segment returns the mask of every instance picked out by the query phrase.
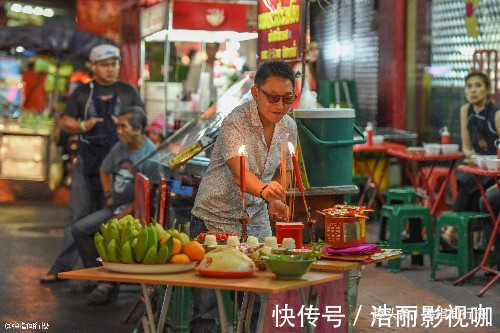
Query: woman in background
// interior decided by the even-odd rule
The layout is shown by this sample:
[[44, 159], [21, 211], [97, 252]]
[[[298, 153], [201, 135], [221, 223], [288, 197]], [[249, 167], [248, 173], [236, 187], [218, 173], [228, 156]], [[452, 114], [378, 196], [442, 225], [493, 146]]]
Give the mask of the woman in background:
[[[481, 72], [471, 72], [465, 79], [466, 84], [465, 93], [468, 103], [463, 105], [460, 110], [461, 134], [462, 150], [468, 159], [475, 155], [496, 155], [497, 151], [495, 145], [495, 141], [499, 138], [500, 128], [500, 108], [490, 101], [491, 82], [488, 76]], [[480, 211], [479, 203], [480, 197], [480, 193], [475, 183], [471, 174], [465, 173], [459, 173], [458, 178], [458, 195], [452, 210], [457, 212], [464, 211]], [[484, 188], [487, 188], [494, 184], [493, 178], [489, 177], [481, 177], [481, 181]]]

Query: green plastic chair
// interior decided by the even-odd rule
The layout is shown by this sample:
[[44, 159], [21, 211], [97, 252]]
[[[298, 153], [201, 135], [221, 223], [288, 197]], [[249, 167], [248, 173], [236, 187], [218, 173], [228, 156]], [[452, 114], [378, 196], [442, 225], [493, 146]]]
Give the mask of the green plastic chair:
[[[486, 223], [491, 223], [491, 219], [488, 214], [472, 212], [455, 212], [451, 213], [443, 213], [438, 219], [436, 228], [438, 236], [443, 227], [455, 227], [457, 231], [457, 243], [458, 241], [457, 251], [440, 251], [440, 246], [439, 241], [435, 241], [434, 248], [433, 259], [431, 267], [431, 279], [435, 280], [436, 272], [438, 265], [455, 266], [458, 270], [458, 277], [462, 276], [480, 264], [483, 252], [479, 251], [475, 251], [473, 247], [473, 231], [482, 229]], [[472, 277], [464, 281], [471, 284]], [[495, 256], [490, 256], [491, 260]]]
[[389, 189], [387, 193], [386, 203], [387, 205], [402, 204], [415, 204], [417, 198], [415, 188], [410, 186], [406, 187], [395, 188]]
[[[423, 206], [411, 204], [406, 204], [402, 205], [383, 205], [381, 212], [381, 223], [379, 235], [379, 240], [386, 241], [386, 228], [390, 234], [388, 241], [390, 248], [401, 248], [403, 254], [417, 255], [428, 254], [432, 262], [433, 247], [434, 243], [432, 220], [430, 214], [429, 208]], [[422, 221], [422, 225], [426, 230], [426, 239], [421, 242], [403, 242], [402, 235], [406, 228], [406, 223], [411, 223], [410, 219], [417, 219]], [[388, 266], [388, 270], [392, 272], [400, 272], [401, 258], [397, 258], [389, 261]]]

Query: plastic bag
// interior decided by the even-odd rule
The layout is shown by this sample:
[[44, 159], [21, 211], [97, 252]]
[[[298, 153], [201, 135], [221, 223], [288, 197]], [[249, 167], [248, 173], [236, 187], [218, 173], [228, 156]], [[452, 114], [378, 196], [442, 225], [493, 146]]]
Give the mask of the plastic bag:
[[300, 95], [300, 99], [298, 107], [298, 109], [313, 109], [317, 108], [317, 93], [315, 92], [310, 90], [307, 78], [303, 78], [305, 79], [305, 83], [302, 90]]

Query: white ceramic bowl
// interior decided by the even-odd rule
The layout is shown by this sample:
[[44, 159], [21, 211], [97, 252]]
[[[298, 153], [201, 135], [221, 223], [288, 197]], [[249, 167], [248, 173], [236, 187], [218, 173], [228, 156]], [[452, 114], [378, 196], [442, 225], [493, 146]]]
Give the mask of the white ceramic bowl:
[[474, 155], [474, 160], [477, 166], [481, 168], [486, 169], [487, 167], [486, 163], [486, 159], [495, 159], [498, 157], [495, 155]]
[[442, 153], [445, 154], [452, 154], [458, 152], [459, 146], [458, 144], [442, 144], [441, 147]]
[[441, 144], [424, 144], [424, 150], [426, 155], [434, 156], [435, 155], [439, 155], [439, 154], [441, 150]]
[[500, 170], [500, 159], [496, 158], [492, 159], [485, 159], [486, 167], [487, 165], [488, 170], [493, 171], [495, 171]]
[[375, 145], [379, 145], [383, 143], [384, 141], [384, 136], [382, 135], [374, 135], [372, 139], [373, 140], [373, 144]]

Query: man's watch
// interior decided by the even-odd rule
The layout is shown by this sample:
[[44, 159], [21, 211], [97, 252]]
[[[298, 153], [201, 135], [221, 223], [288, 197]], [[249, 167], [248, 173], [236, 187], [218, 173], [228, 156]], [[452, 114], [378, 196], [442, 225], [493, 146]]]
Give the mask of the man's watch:
[[80, 121], [79, 126], [80, 130], [83, 132], [87, 132], [87, 128], [85, 127], [85, 123], [82, 119], [82, 121]]
[[108, 191], [104, 193], [104, 195], [105, 199], [109, 199], [111, 196], [112, 195], [110, 191]]

